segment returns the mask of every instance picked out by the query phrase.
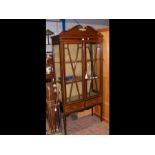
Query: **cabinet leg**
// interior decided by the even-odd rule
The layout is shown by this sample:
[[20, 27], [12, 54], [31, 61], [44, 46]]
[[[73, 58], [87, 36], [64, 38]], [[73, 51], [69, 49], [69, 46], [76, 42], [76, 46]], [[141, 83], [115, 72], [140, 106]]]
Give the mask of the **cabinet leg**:
[[64, 131], [65, 135], [67, 135], [66, 122], [66, 116], [64, 114], [63, 116], [64, 127]]
[[103, 114], [103, 107], [101, 103], [100, 108], [100, 118], [101, 122], [102, 120], [103, 116], [102, 118]]
[[92, 108], [92, 117], [93, 115], [93, 106]]

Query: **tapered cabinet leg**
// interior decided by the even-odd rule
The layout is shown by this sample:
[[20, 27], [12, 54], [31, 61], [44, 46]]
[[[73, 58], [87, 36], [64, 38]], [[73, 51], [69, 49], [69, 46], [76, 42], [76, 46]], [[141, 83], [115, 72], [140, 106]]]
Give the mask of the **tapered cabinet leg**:
[[64, 114], [63, 116], [64, 127], [64, 131], [65, 135], [67, 135], [66, 122], [66, 116]]

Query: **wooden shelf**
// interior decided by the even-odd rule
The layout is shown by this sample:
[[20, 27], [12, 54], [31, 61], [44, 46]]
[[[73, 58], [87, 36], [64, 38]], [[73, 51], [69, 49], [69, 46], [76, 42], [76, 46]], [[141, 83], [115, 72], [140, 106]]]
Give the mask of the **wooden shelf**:
[[[72, 63], [82, 63], [82, 60], [78, 60], [76, 61], [72, 61]], [[65, 63], [71, 63], [71, 61], [65, 61]], [[60, 61], [55, 61], [55, 63], [60, 63]]]
[[[65, 83], [68, 84], [69, 84], [82, 81], [82, 76], [77, 77], [79, 76], [77, 76], [75, 80], [66, 80]], [[61, 83], [61, 79], [59, 80], [58, 80], [55, 82]]]
[[[87, 59], [87, 61], [100, 61], [100, 59], [91, 59], [93, 60]], [[72, 63], [77, 63], [75, 62], [79, 63], [83, 61], [81, 60], [77, 60], [79, 61], [72, 61]], [[65, 63], [71, 63], [71, 61], [65, 61]], [[55, 61], [55, 63], [60, 63], [60, 61]]]
[[[76, 61], [72, 61], [72, 63], [80, 63], [81, 62], [82, 64], [82, 60], [78, 60]], [[71, 61], [65, 61], [65, 63], [71, 63]]]
[[99, 92], [98, 91], [94, 91], [89, 93], [88, 91], [87, 93], [87, 97], [89, 97], [99, 95]]
[[[82, 81], [83, 80], [82, 77], [77, 77], [77, 79], [75, 80], [70, 80], [64, 82], [67, 84], [69, 84]], [[96, 76], [98, 77], [93, 79], [87, 78], [89, 79], [83, 79], [86, 80], [94, 80], [100, 78], [100, 76]], [[60, 83], [61, 83], [61, 80], [58, 80], [55, 82]]]
[[82, 77], [81, 79], [75, 80], [73, 80], [65, 81], [66, 84], [69, 84], [82, 81]]
[[97, 77], [93, 79], [89, 78], [92, 76], [88, 75], [88, 79], [85, 80], [94, 80], [99, 78], [101, 77], [96, 75]]
[[83, 99], [81, 94], [79, 99], [79, 96], [78, 95], [76, 96], [72, 96], [69, 100], [69, 96], [67, 99], [67, 102], [70, 102], [79, 100]]
[[[87, 59], [87, 61], [100, 61], [100, 59], [91, 59], [93, 60]], [[80, 63], [81, 62], [82, 64], [82, 60], [77, 60], [79, 61], [72, 61], [72, 63]], [[71, 63], [71, 61], [65, 61], [65, 63]], [[55, 61], [55, 63], [60, 63], [60, 61]]]

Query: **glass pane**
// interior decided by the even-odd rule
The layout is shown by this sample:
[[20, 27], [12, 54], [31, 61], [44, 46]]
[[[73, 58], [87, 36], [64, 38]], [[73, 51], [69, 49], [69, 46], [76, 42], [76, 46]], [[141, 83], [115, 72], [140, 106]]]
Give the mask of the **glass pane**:
[[76, 63], [73, 65], [75, 69], [75, 75], [78, 77], [82, 77], [82, 62], [77, 62], [79, 63]]
[[67, 102], [70, 102], [75, 101], [81, 99], [82, 99], [82, 44], [64, 44], [64, 51], [65, 57], [64, 55], [65, 61], [65, 72], [66, 76], [65, 78], [66, 90], [66, 94]]
[[68, 102], [70, 102], [82, 99], [82, 81], [80, 82], [75, 83], [77, 82], [75, 82], [67, 84], [66, 85], [66, 93], [67, 97], [66, 95], [67, 101]]
[[82, 44], [66, 44], [64, 45], [65, 51], [65, 72], [66, 76], [65, 78], [66, 82], [75, 81], [83, 80], [82, 79], [82, 60], [81, 62], [82, 58]]
[[71, 63], [65, 63], [65, 73], [66, 75], [65, 79], [66, 81], [75, 80], [73, 79], [74, 75], [73, 77], [73, 71]]
[[65, 63], [66, 79], [65, 77], [66, 82], [73, 81], [77, 81], [82, 80], [82, 63], [80, 62], [76, 63]]
[[87, 61], [87, 65], [86, 63], [87, 67], [86, 65], [87, 69], [87, 74], [89, 79], [100, 77], [100, 59], [97, 59], [93, 61]]
[[70, 62], [73, 61], [71, 62], [81, 61], [82, 59], [82, 44], [64, 44], [65, 56], [65, 62]]
[[96, 78], [98, 79], [88, 80], [87, 81], [87, 97], [94, 96], [98, 95], [100, 90], [100, 78]]
[[93, 43], [89, 43], [87, 44], [86, 45], [86, 54], [87, 60], [99, 59], [100, 57], [100, 49], [99, 44]]
[[101, 63], [100, 59], [96, 59], [98, 60], [94, 61], [94, 72], [95, 76], [100, 77], [100, 63]]
[[100, 90], [100, 66], [101, 50], [99, 44], [93, 43], [89, 43], [87, 44], [86, 45], [86, 72], [85, 79], [87, 79], [87, 97], [94, 96], [98, 95]]
[[99, 44], [93, 43], [89, 43], [87, 44], [86, 45], [86, 63], [87, 73], [88, 79], [91, 79], [100, 77], [100, 64], [101, 50]]

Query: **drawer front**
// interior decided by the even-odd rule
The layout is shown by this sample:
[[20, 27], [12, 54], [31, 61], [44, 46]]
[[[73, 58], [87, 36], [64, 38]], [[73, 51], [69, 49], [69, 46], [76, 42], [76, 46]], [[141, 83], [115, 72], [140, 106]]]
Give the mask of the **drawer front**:
[[102, 102], [102, 98], [100, 97], [96, 97], [98, 98], [91, 99], [86, 101], [85, 104], [86, 107], [94, 106], [101, 103]]
[[84, 102], [79, 102], [77, 103], [72, 103], [64, 105], [64, 109], [65, 113], [69, 113], [80, 110], [84, 108]]

